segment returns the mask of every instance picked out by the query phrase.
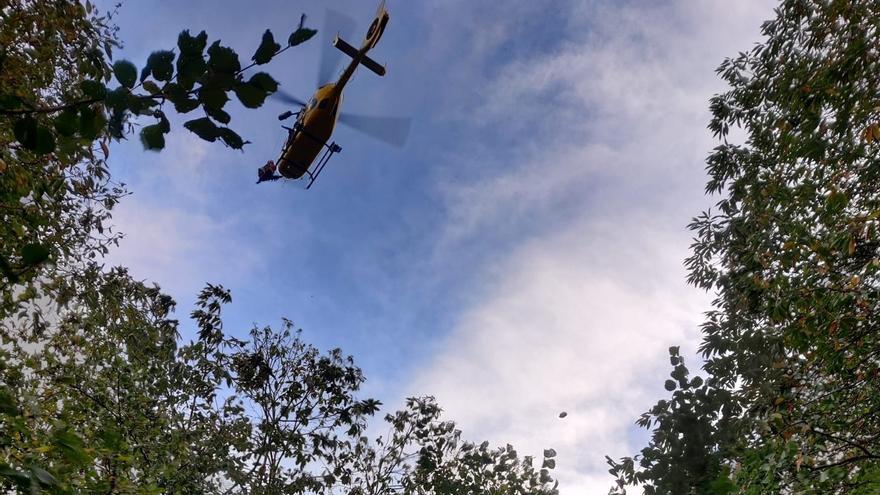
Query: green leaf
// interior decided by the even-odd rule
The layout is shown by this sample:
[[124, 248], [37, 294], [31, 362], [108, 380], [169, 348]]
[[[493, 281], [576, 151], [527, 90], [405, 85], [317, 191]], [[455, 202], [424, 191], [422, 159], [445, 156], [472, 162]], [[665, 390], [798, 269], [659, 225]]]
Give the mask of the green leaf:
[[49, 250], [43, 245], [33, 243], [29, 243], [22, 247], [21, 252], [22, 262], [27, 265], [34, 266], [40, 264], [49, 258]]
[[207, 64], [204, 59], [203, 52], [206, 45], [207, 37], [206, 33], [202, 30], [198, 35], [194, 37], [190, 35], [188, 30], [183, 30], [178, 37], [178, 46], [180, 50], [180, 55], [177, 60], [177, 81], [184, 89], [189, 90], [193, 88], [194, 84], [205, 72], [207, 68]]
[[125, 60], [120, 60], [113, 64], [113, 73], [117, 80], [124, 86], [129, 89], [133, 87], [137, 79], [137, 70], [134, 64]]
[[207, 108], [218, 110], [222, 109], [229, 98], [224, 90], [220, 89], [203, 87], [199, 90], [198, 97], [200, 102]]
[[30, 477], [27, 473], [18, 470], [4, 463], [0, 463], [0, 479], [6, 478], [21, 486], [25, 486], [30, 484]]
[[308, 28], [300, 27], [289, 36], [288, 43], [289, 46], [295, 46], [300, 44], [308, 40], [314, 36], [318, 31]]
[[205, 72], [207, 68], [207, 64], [201, 54], [197, 55], [188, 55], [182, 54], [177, 61], [177, 69], [178, 73], [177, 82], [184, 88], [188, 90], [193, 88], [194, 84]]
[[248, 82], [249, 83], [240, 83], [234, 87], [234, 92], [243, 105], [248, 108], [257, 108], [261, 106], [268, 95], [268, 92], [261, 88]]
[[276, 43], [273, 35], [270, 30], [267, 29], [263, 34], [261, 43], [252, 58], [253, 61], [258, 64], [263, 64], [268, 63], [281, 48], [280, 44]]
[[150, 93], [152, 96], [161, 92], [161, 88], [154, 82], [152, 81], [144, 81], [143, 84], [144, 89]]
[[269, 93], [274, 93], [278, 88], [279, 84], [268, 74], [264, 72], [258, 72], [249, 79], [248, 83], [257, 87]]
[[553, 469], [555, 468], [556, 463], [555, 459], [544, 459], [542, 464], [542, 468]]
[[219, 40], [213, 43], [208, 49], [209, 60], [208, 61], [208, 67], [213, 71], [222, 74], [236, 74], [241, 68], [238, 56], [235, 51], [228, 47], [221, 46]]
[[54, 127], [56, 131], [59, 134], [63, 136], [71, 136], [77, 132], [78, 128], [78, 115], [75, 109], [67, 109], [58, 114], [58, 115], [54, 120]]
[[210, 107], [206, 105], [204, 108], [205, 112], [212, 118], [217, 121], [223, 124], [228, 124], [231, 119], [230, 115], [222, 109], [217, 109]]
[[21, 106], [22, 100], [19, 96], [13, 95], [8, 94], [6, 95], [0, 95], [0, 109], [11, 110], [19, 108]]
[[108, 134], [113, 138], [119, 140], [123, 139], [124, 135], [125, 111], [121, 110], [112, 110], [108, 122]]
[[207, 35], [205, 31], [201, 31], [197, 36], [191, 36], [189, 30], [183, 30], [179, 35], [177, 44], [182, 55], [201, 55], [206, 45]]
[[31, 465], [30, 469], [36, 479], [42, 484], [48, 486], [52, 486], [57, 484], [57, 480], [54, 476], [44, 469], [36, 466]]
[[80, 107], [79, 126], [79, 133], [83, 138], [91, 140], [96, 138], [99, 134], [104, 124], [104, 117], [103, 113], [98, 111], [91, 107]]
[[[152, 73], [153, 77], [159, 81], [168, 81], [173, 77], [174, 67], [173, 63], [175, 56], [172, 51], [164, 50], [158, 50], [149, 55], [145, 69]], [[142, 75], [141, 79], [142, 81], [146, 78]]]
[[243, 141], [241, 137], [236, 133], [229, 128], [223, 127], [224, 128], [219, 128], [217, 133], [218, 137], [222, 139], [225, 144], [229, 147], [235, 149], [241, 149], [244, 145], [250, 143], [247, 141]]
[[140, 138], [143, 145], [146, 150], [150, 150], [159, 151], [165, 147], [165, 141], [163, 129], [161, 124], [153, 124], [142, 128], [140, 134]]
[[675, 381], [671, 380], [666, 380], [664, 384], [665, 389], [668, 391], [673, 391], [676, 389], [676, 385]]
[[165, 114], [161, 110], [157, 110], [154, 114], [155, 117], [159, 119], [159, 124], [161, 128], [163, 133], [170, 133], [170, 123]]
[[184, 123], [184, 127], [197, 135], [204, 140], [211, 142], [213, 142], [217, 139], [219, 128], [207, 117], [191, 120]]
[[127, 109], [129, 105], [128, 104], [129, 91], [125, 87], [121, 86], [106, 93], [105, 102], [110, 109], [117, 111], [122, 111]]
[[20, 414], [20, 413], [16, 405], [15, 399], [11, 393], [5, 388], [0, 388], [0, 414], [4, 414], [10, 416], [15, 416]]
[[84, 95], [94, 99], [103, 99], [106, 94], [106, 88], [104, 84], [99, 81], [89, 80], [85, 80], [80, 83], [80, 88]]
[[65, 429], [59, 429], [53, 432], [53, 437], [54, 444], [58, 447], [65, 459], [80, 464], [86, 464], [90, 459], [83, 447], [83, 442], [81, 438], [69, 430]]
[[49, 129], [39, 125], [34, 118], [28, 116], [15, 122], [13, 128], [13, 132], [16, 138], [25, 148], [40, 154], [45, 154], [54, 151], [55, 147], [55, 142], [54, 137]]

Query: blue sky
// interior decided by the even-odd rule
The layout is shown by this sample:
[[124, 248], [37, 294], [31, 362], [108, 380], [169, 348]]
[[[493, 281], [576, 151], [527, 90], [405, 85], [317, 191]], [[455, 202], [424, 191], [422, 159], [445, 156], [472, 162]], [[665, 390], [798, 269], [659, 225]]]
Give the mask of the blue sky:
[[[413, 128], [405, 148], [391, 148], [340, 126], [333, 138], [343, 147], [310, 192], [289, 184], [254, 184], [256, 167], [277, 155], [285, 136], [275, 117], [286, 108], [272, 101], [256, 111], [243, 111], [232, 101], [232, 126], [252, 142], [242, 153], [199, 140], [177, 125], [162, 153], [144, 153], [136, 139], [111, 148], [111, 171], [134, 191], [114, 215], [116, 227], [128, 235], [110, 261], [129, 265], [136, 276], [155, 281], [178, 299], [183, 318], [204, 282], [221, 283], [232, 290], [234, 302], [226, 311], [227, 330], [243, 334], [252, 324], [276, 324], [286, 316], [304, 329], [305, 339], [323, 348], [338, 346], [353, 355], [369, 377], [365, 392], [396, 408], [407, 394], [433, 394], [470, 438], [512, 443], [526, 453], [556, 447], [562, 493], [606, 493], [609, 483], [603, 455], [628, 455], [642, 437], [631, 423], [661, 395], [669, 344], [692, 350], [709, 296], [685, 285], [682, 264], [691, 237], [683, 226], [711, 201], [703, 196], [703, 159], [714, 144], [707, 130], [707, 98], [723, 89], [713, 71], [724, 57], [749, 48], [758, 38], [760, 22], [772, 13], [770, 0], [568, 1], [388, 1], [391, 21], [373, 56], [389, 68], [383, 79], [361, 69], [347, 89], [344, 111], [413, 117]], [[117, 56], [142, 65], [151, 50], [173, 48], [180, 29], [205, 30], [249, 59], [266, 27], [283, 40], [305, 12], [312, 27], [322, 28], [325, 4], [358, 20], [357, 43], [376, 8], [371, 1], [199, 1], [127, 1], [116, 18], [125, 47]], [[314, 89], [322, 38], [317, 37], [264, 67], [290, 92], [306, 99]]]

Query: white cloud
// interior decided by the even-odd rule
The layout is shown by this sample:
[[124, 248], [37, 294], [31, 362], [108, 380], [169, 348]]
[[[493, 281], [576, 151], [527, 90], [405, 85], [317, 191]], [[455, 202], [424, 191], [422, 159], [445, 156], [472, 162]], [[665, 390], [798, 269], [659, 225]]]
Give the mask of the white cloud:
[[[584, 221], [560, 234], [526, 243], [505, 259], [497, 271], [502, 274], [482, 298], [463, 315], [442, 351], [412, 385], [412, 392], [433, 393], [452, 419], [458, 420], [468, 437], [489, 438], [497, 443], [512, 442], [523, 452], [540, 453], [540, 449], [552, 446], [560, 452], [559, 466], [564, 489], [594, 481], [607, 489], [609, 480], [603, 469], [603, 455], [628, 453], [626, 430], [650, 402], [660, 380], [667, 346], [692, 341], [706, 297], [685, 285], [681, 261], [688, 241], [682, 236], [672, 236], [651, 226], [651, 217], [636, 216], [608, 221]], [[570, 413], [566, 419], [557, 419], [560, 410]]]
[[[702, 160], [714, 144], [706, 130], [708, 97], [723, 88], [712, 70], [723, 58], [750, 47], [759, 34], [760, 21], [770, 14], [771, 1], [682, 1], [648, 5], [590, 4], [572, 6], [564, 42], [551, 51], [508, 62], [492, 73], [469, 83], [482, 89], [479, 96], [449, 110], [450, 115], [477, 115], [479, 128], [499, 130], [524, 138], [501, 151], [476, 147], [450, 151], [454, 160], [466, 160], [476, 169], [501, 170], [462, 186], [449, 177], [441, 188], [449, 216], [436, 253], [438, 263], [449, 263], [475, 242], [514, 238], [512, 251], [487, 264], [469, 305], [431, 363], [414, 377], [408, 392], [434, 394], [452, 419], [457, 420], [467, 436], [517, 445], [522, 452], [538, 453], [551, 445], [559, 451], [558, 472], [563, 493], [605, 493], [611, 484], [603, 456], [632, 454], [626, 440], [633, 421], [657, 399], [667, 367], [666, 347], [680, 343], [692, 352], [708, 296], [686, 285], [682, 264], [690, 238], [683, 225], [704, 206]], [[525, 36], [500, 19], [501, 29], [491, 30], [494, 47], [500, 43], [496, 35]], [[493, 50], [486, 49], [481, 62], [488, 63]], [[556, 416], [563, 409], [570, 414], [563, 420]]]
[[132, 195], [124, 199], [113, 211], [113, 225], [125, 235], [118, 248], [110, 251], [107, 263], [127, 266], [135, 277], [157, 283], [185, 305], [207, 282], [234, 285], [264, 266], [254, 243], [241, 235], [242, 228], [249, 222], [241, 213], [223, 210], [223, 204], [217, 205], [215, 188], [223, 182], [211, 160], [216, 159], [218, 151], [209, 149], [212, 145], [185, 131], [168, 134], [165, 150], [160, 153], [142, 152], [139, 143], [131, 143], [129, 148], [120, 147], [111, 154], [112, 165], [125, 168], [132, 180]]
[[219, 220], [203, 213], [188, 210], [184, 207], [158, 203], [135, 193], [132, 197], [125, 199], [114, 212], [114, 223], [125, 235], [118, 248], [111, 251], [108, 262], [129, 267], [134, 277], [158, 283], [172, 294], [179, 297], [190, 298], [207, 282], [220, 283], [233, 287], [254, 271], [264, 267], [256, 247], [242, 240], [235, 230], [242, 222], [237, 216]]

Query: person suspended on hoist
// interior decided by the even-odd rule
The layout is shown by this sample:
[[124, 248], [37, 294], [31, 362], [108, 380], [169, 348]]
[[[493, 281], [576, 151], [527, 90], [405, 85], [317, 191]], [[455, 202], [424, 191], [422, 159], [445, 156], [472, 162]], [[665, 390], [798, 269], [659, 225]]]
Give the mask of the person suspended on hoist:
[[266, 164], [258, 169], [258, 179], [257, 184], [264, 181], [273, 181], [282, 178], [282, 176], [275, 173], [277, 168], [273, 160], [269, 160]]

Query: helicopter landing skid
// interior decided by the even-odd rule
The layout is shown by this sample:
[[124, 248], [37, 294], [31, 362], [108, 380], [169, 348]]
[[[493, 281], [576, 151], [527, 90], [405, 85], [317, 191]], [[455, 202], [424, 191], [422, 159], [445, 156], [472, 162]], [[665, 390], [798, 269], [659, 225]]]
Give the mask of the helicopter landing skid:
[[[305, 189], [308, 190], [316, 180], [332, 156], [336, 153], [341, 152], [342, 148], [334, 142], [329, 143], [325, 142], [321, 142], [324, 149], [314, 168], [314, 171], [306, 170], [304, 175], [308, 175], [309, 179], [308, 183]], [[291, 142], [296, 133], [302, 133], [314, 140], [320, 142], [320, 140], [306, 131], [299, 123], [295, 123], [293, 128], [282, 126], [284, 129], [288, 130], [291, 135], [288, 142]], [[282, 157], [284, 154], [284, 150], [282, 150]]]
[[334, 154], [340, 152], [342, 148], [334, 142], [330, 143], [331, 144], [324, 143], [325, 150], [318, 161], [313, 172], [307, 170], [306, 173], [310, 179], [308, 184], [305, 189], [308, 190], [313, 184], [332, 156]]

